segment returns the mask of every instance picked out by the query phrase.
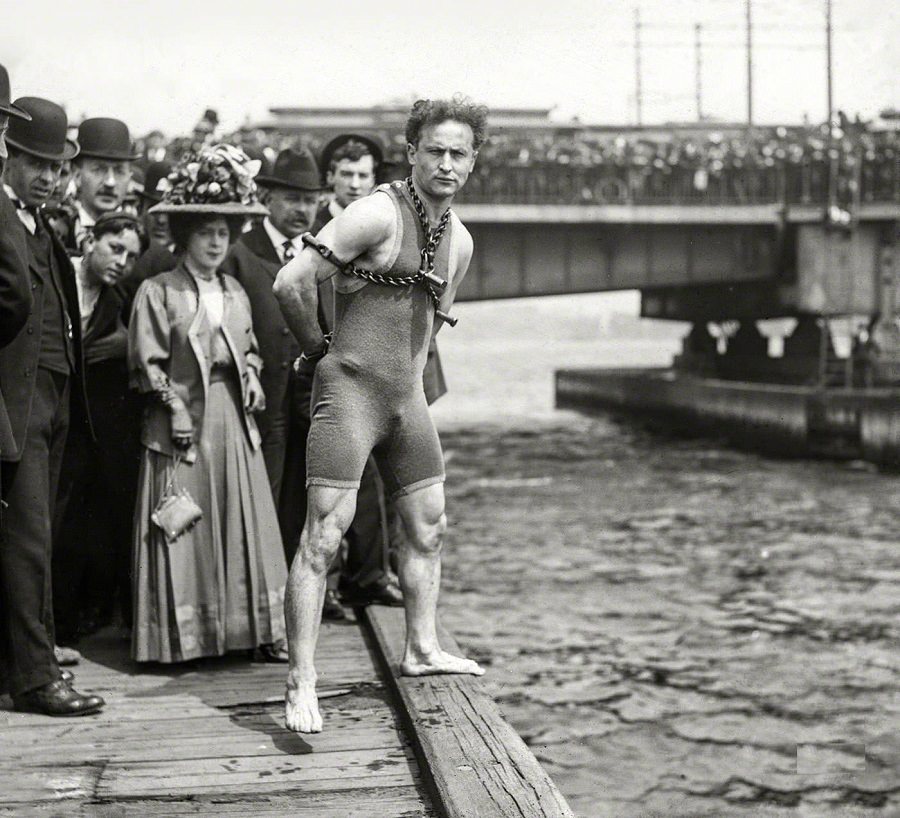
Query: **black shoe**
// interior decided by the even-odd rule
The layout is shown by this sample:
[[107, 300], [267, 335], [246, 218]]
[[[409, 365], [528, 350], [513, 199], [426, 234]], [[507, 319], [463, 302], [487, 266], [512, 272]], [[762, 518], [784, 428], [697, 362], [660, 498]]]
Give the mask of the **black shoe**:
[[322, 620], [339, 621], [346, 620], [347, 616], [337, 596], [336, 592], [330, 589], [326, 589], [323, 606], [322, 615]]
[[342, 594], [343, 603], [352, 607], [365, 607], [371, 604], [395, 607], [402, 607], [404, 603], [403, 595], [399, 586], [391, 581], [365, 588], [349, 590]]
[[106, 703], [100, 696], [80, 694], [61, 679], [14, 697], [15, 711], [37, 713], [49, 716], [61, 717], [86, 715], [98, 712]]

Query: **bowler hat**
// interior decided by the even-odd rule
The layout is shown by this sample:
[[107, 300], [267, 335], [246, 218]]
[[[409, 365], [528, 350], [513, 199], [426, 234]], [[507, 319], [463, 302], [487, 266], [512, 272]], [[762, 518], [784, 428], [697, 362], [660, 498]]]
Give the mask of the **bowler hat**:
[[25, 111], [29, 116], [30, 121], [16, 118], [10, 120], [6, 140], [8, 144], [21, 151], [51, 161], [65, 161], [73, 158], [79, 153], [79, 144], [74, 140], [67, 138], [67, 119], [64, 109], [55, 103], [38, 97], [21, 97], [15, 101], [15, 106]]
[[0, 64], [0, 113], [30, 121], [31, 117], [28, 112], [11, 103], [11, 92], [9, 76], [6, 68]]
[[309, 191], [320, 191], [325, 189], [321, 182], [319, 171], [314, 158], [308, 150], [299, 150], [288, 148], [279, 153], [269, 174], [256, 176], [257, 184], [264, 187], [278, 187]]
[[383, 163], [383, 148], [379, 141], [375, 138], [359, 134], [346, 133], [338, 135], [329, 141], [323, 148], [320, 155], [320, 164], [323, 174], [328, 173], [333, 155], [341, 147], [350, 142], [358, 142], [365, 146], [373, 157], [376, 167]]
[[140, 154], [134, 152], [127, 124], [117, 119], [104, 117], [96, 117], [83, 120], [78, 129], [78, 140], [81, 146], [81, 156], [116, 161], [132, 161], [140, 158]]
[[145, 198], [153, 202], [160, 202], [162, 199], [162, 193], [157, 189], [159, 181], [167, 177], [173, 168], [172, 164], [166, 161], [152, 162], [146, 169], [143, 189], [140, 194]]

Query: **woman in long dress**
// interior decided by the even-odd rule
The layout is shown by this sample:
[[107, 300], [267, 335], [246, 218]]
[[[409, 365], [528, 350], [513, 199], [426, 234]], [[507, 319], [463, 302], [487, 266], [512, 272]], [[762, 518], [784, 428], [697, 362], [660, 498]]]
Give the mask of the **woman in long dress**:
[[[179, 255], [177, 268], [144, 281], [136, 296], [129, 328], [129, 362], [133, 385], [151, 396], [142, 427], [143, 452], [135, 524], [133, 658], [139, 661], [175, 662], [262, 647], [266, 658], [285, 661], [283, 603], [287, 571], [278, 524], [253, 414], [265, 406], [259, 379], [260, 363], [248, 299], [237, 280], [218, 271], [247, 214], [262, 209], [247, 192], [230, 202], [210, 202], [202, 189], [204, 165], [246, 168], [246, 156], [235, 161], [233, 150], [228, 164], [200, 156], [200, 176], [174, 173], [176, 193], [163, 199]], [[202, 511], [202, 519], [171, 542], [150, 516], [172, 489], [186, 489]]]

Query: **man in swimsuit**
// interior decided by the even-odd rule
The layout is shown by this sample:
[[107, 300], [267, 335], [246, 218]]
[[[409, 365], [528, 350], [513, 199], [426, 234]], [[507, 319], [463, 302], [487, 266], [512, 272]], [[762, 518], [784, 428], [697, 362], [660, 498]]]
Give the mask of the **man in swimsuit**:
[[[313, 414], [308, 446], [308, 511], [298, 553], [291, 568], [286, 604], [290, 665], [286, 695], [286, 725], [293, 730], [312, 734], [323, 729], [315, 688], [314, 657], [328, 566], [354, 516], [359, 481], [368, 456], [372, 453], [400, 516], [404, 533], [399, 556], [399, 574], [406, 605], [407, 636], [401, 672], [413, 676], [442, 673], [484, 674], [476, 662], [444, 652], [437, 643], [436, 614], [440, 577], [440, 549], [446, 525], [443, 485], [444, 469], [439, 439], [427, 408], [422, 379], [429, 343], [445, 318], [469, 265], [473, 249], [471, 235], [448, 207], [470, 174], [485, 133], [486, 109], [458, 96], [450, 100], [420, 100], [413, 105], [406, 127], [407, 152], [412, 171], [410, 181], [386, 184], [370, 196], [351, 204], [279, 272], [274, 288], [288, 323], [301, 344], [307, 366], [316, 365], [313, 393]], [[329, 346], [317, 321], [318, 284], [334, 276], [336, 326]]]

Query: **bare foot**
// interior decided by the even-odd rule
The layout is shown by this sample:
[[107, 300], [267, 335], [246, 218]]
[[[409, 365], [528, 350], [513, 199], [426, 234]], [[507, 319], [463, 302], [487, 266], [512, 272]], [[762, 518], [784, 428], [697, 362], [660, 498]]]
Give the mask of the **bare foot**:
[[289, 676], [288, 682], [285, 694], [285, 715], [286, 727], [292, 731], [304, 733], [317, 733], [322, 731], [323, 725], [318, 706], [318, 701], [315, 689], [315, 681], [309, 682], [296, 682]]
[[407, 676], [419, 676], [441, 674], [465, 674], [479, 676], [484, 675], [485, 670], [474, 661], [463, 657], [458, 657], [439, 649], [435, 653], [413, 657], [408, 652], [401, 665], [401, 674]]

